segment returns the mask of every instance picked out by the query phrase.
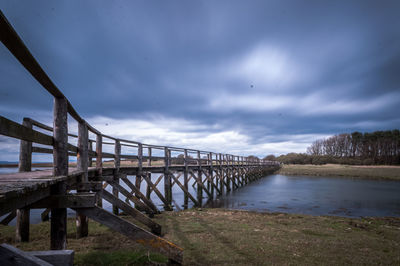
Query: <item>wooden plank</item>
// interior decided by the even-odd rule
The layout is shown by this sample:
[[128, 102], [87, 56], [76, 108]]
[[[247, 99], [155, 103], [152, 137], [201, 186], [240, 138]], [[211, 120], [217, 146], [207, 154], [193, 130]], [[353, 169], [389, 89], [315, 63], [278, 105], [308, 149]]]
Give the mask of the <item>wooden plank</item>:
[[[89, 140], [88, 133], [88, 129], [85, 123], [78, 123], [78, 144], [77, 165], [77, 169], [83, 173], [79, 183], [88, 183], [88, 168], [89, 158], [88, 149], [89, 145], [88, 138]], [[78, 213], [76, 215], [76, 238], [80, 238], [88, 236], [88, 222], [89, 222], [87, 217]], [[87, 190], [78, 189], [77, 193], [84, 192]]]
[[120, 179], [125, 183], [127, 184], [129, 188], [131, 188], [134, 193], [135, 191], [135, 196], [140, 199], [156, 213], [160, 213], [159, 211], [152, 201], [146, 198], [137, 187], [130, 182], [128, 178], [124, 175], [120, 175]]
[[[97, 134], [96, 137], [96, 170], [98, 174], [98, 176], [102, 176], [103, 172], [102, 153], [102, 136], [101, 134]], [[97, 206], [102, 207], [102, 201], [100, 197], [98, 199]], [[104, 186], [103, 189], [105, 188]]]
[[[68, 126], [67, 119], [68, 115], [67, 110], [67, 102], [66, 98], [54, 98], [54, 127], [53, 135], [55, 143], [53, 151], [53, 172], [54, 176], [68, 176], [68, 150], [67, 146], [68, 142]], [[51, 213], [51, 249], [53, 250], [66, 249], [67, 219], [67, 213], [66, 208], [52, 208]], [[53, 195], [64, 195], [66, 192], [66, 182], [61, 182], [52, 187], [51, 191]]]
[[7, 200], [3, 201], [2, 199], [0, 202], [0, 216], [1, 216], [10, 212], [16, 209], [19, 209], [27, 206], [33, 203], [50, 195], [50, 187], [46, 186], [47, 187], [41, 187], [35, 186], [36, 189], [32, 191], [14, 191], [16, 196], [12, 197], [7, 197]]
[[[207, 179], [210, 180], [211, 188], [215, 188], [216, 189], [218, 194], [220, 194], [220, 192], [219, 188], [215, 185], [213, 181], [210, 177], [208, 173], [203, 170], [203, 172], [206, 176]], [[211, 195], [213, 194], [212, 190], [211, 193], [210, 191]], [[207, 189], [208, 191], [208, 188]]]
[[[184, 178], [184, 187], [188, 192], [188, 186], [189, 182], [188, 175], [188, 151], [186, 148], [184, 151], [184, 172], [183, 170]], [[188, 193], [184, 193], [184, 208], [187, 209], [188, 207], [188, 203], [189, 195], [186, 194]]]
[[[121, 151], [121, 145], [119, 140], [115, 140], [114, 151], [114, 165], [115, 169], [113, 172], [113, 180], [116, 182], [114, 183], [119, 183], [120, 162], [121, 158], [120, 159]], [[113, 195], [117, 198], [118, 198], [118, 189], [114, 186], [113, 185], [112, 191]], [[114, 215], [118, 215], [119, 212], [117, 206], [113, 205], [112, 207]]]
[[143, 245], [151, 250], [162, 254], [168, 257], [169, 259], [181, 264], [183, 259], [183, 250], [174, 244], [145, 230], [106, 211], [100, 208], [96, 207], [94, 208], [76, 209], [76, 211], [80, 212], [92, 219], [130, 238], [136, 242]]
[[151, 232], [157, 235], [161, 235], [161, 226], [143, 214], [138, 210], [134, 208], [133, 208], [121, 200], [117, 198], [116, 198], [110, 193], [104, 190], [98, 193], [99, 196], [103, 198], [107, 201], [118, 206], [118, 208], [122, 210], [127, 214], [131, 216], [138, 221], [147, 226], [151, 229]]
[[210, 193], [206, 187], [201, 181], [202, 180], [198, 179], [193, 171], [190, 170], [189, 172], [193, 177], [196, 181], [196, 183], [198, 186], [198, 187], [200, 186], [207, 194], [211, 199], [211, 195]]
[[50, 208], [81, 208], [94, 207], [96, 202], [96, 193], [80, 193], [78, 194], [55, 195], [52, 195], [46, 198], [36, 202], [29, 206], [29, 207], [33, 209]]
[[[30, 209], [26, 208], [16, 210], [17, 221], [16, 219], [16, 242], [29, 242], [29, 232], [30, 228], [29, 224], [30, 218]], [[32, 142], [28, 141], [21, 140], [20, 143], [19, 163], [18, 172], [30, 172], [32, 164]], [[28, 128], [32, 129], [32, 122], [28, 119], [24, 118], [22, 125]]]
[[166, 147], [165, 146], [164, 151], [165, 158], [164, 161], [165, 164], [164, 169], [164, 194], [166, 201], [167, 199], [168, 204], [165, 206], [166, 210], [170, 210], [168, 206], [172, 206], [172, 193], [171, 178], [169, 175], [170, 156], [170, 152], [168, 148]]
[[145, 179], [148, 184], [149, 185], [150, 185], [152, 189], [163, 203], [164, 203], [165, 206], [167, 206], [167, 208], [172, 209], [172, 206], [168, 206], [168, 202], [164, 197], [160, 191], [159, 191], [155, 185], [156, 184], [153, 184], [148, 176], [144, 176]]
[[74, 260], [74, 250], [53, 250], [49, 251], [33, 251], [25, 252], [25, 253], [33, 256], [49, 263], [54, 266], [73, 266]]
[[68, 191], [69, 190], [73, 190], [88, 191], [99, 191], [103, 189], [103, 185], [102, 182], [97, 182], [93, 181], [95, 182], [76, 183], [67, 186]]
[[[113, 188], [118, 192], [119, 192], [127, 198], [133, 202], [141, 208], [147, 213], [150, 215], [154, 215], [154, 211], [148, 206], [144, 203], [140, 201], [137, 197], [129, 193], [129, 191], [128, 191], [119, 184], [113, 180], [112, 181], [108, 181]], [[114, 198], [115, 196], [113, 192]], [[114, 207], [118, 208], [117, 206]]]
[[30, 209], [28, 208], [23, 208], [21, 209], [17, 209], [16, 214], [17, 219], [16, 220], [16, 239], [15, 237], [16, 242], [29, 242], [29, 229], [30, 213]]
[[177, 178], [175, 177], [173, 173], [171, 173], [171, 176], [179, 187], [180, 187], [185, 194], [186, 195], [189, 197], [196, 206], [200, 206], [196, 199], [195, 199], [185, 187], [185, 186], [181, 184]]
[[4, 225], [8, 225], [16, 216], [16, 210], [12, 211], [0, 222], [0, 224]]
[[2, 135], [26, 141], [48, 145], [53, 146], [54, 142], [53, 137], [34, 130], [21, 125], [2, 116], [0, 116], [0, 135]]
[[1, 244], [0, 247], [0, 264], [3, 266], [28, 265], [49, 266], [53, 265], [41, 259], [27, 253], [10, 245], [6, 244]]

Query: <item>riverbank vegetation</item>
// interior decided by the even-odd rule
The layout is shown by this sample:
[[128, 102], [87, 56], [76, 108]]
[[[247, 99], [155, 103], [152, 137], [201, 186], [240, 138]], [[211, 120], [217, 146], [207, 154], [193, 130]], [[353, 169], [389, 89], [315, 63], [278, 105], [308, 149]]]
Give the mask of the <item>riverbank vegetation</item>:
[[282, 163], [289, 164], [313, 164], [317, 165], [328, 164], [369, 165], [400, 165], [400, 132], [398, 129], [389, 131], [378, 131], [370, 133], [366, 133], [354, 132], [350, 134], [341, 134], [330, 137], [326, 139], [322, 139], [314, 141], [311, 146], [307, 148], [307, 153], [291, 153], [277, 157], [270, 155], [264, 158], [270, 160], [276, 160]]
[[331, 176], [342, 177], [361, 178], [383, 180], [400, 180], [400, 166], [363, 166], [345, 165], [333, 164], [319, 165], [315, 165], [307, 164], [309, 165], [291, 164], [283, 164], [281, 169], [276, 173], [286, 175], [297, 175], [320, 176]]
[[[319, 265], [366, 264], [375, 264], [398, 265], [400, 261], [400, 218], [370, 218], [356, 219], [337, 217], [300, 215], [276, 213], [262, 213], [216, 209], [193, 209], [180, 212], [165, 212], [155, 217], [156, 221], [163, 225], [164, 237], [184, 248], [184, 265], [259, 265], [282, 264]], [[127, 238], [110, 230], [90, 220], [90, 233], [88, 238], [75, 239], [74, 221], [70, 218], [68, 226], [68, 247], [76, 251], [76, 265], [136, 265], [166, 263], [166, 259], [155, 254], [149, 254]], [[0, 226], [0, 241], [9, 243], [25, 250], [44, 249], [48, 248], [49, 223], [44, 223], [37, 225], [31, 225], [32, 243], [13, 243], [14, 227]]]

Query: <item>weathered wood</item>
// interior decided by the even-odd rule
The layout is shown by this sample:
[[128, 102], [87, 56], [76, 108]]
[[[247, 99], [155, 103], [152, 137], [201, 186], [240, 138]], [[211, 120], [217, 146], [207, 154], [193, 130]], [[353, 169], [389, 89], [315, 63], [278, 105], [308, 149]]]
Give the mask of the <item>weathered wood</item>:
[[[84, 172], [81, 178], [80, 183], [88, 183], [88, 165], [89, 161], [88, 150], [88, 129], [85, 123], [79, 123], [78, 128], [78, 146], [77, 163], [77, 167], [78, 171]], [[85, 216], [78, 213], [76, 215], [76, 238], [80, 238], [88, 236], [88, 218]], [[85, 192], [86, 190], [79, 189], [77, 192]]]
[[[68, 150], [67, 146], [68, 142], [67, 107], [67, 102], [66, 98], [54, 98], [54, 115], [53, 136], [54, 140], [53, 155], [53, 172], [54, 176], [64, 176], [68, 175]], [[53, 208], [51, 211], [51, 243], [50, 248], [53, 250], [66, 249], [66, 238], [67, 230], [66, 226], [67, 212], [65, 208]], [[53, 186], [51, 190], [52, 195], [64, 195], [66, 192], [66, 183], [59, 183]]]
[[152, 158], [152, 148], [150, 147], [148, 147], [148, 157], [147, 158], [148, 162], [148, 166], [151, 166]]
[[[101, 134], [97, 134], [96, 137], [96, 170], [98, 174], [98, 176], [102, 176], [102, 169], [103, 171], [102, 164], [102, 136]], [[98, 199], [97, 206], [102, 207], [102, 199], [99, 197]]]
[[2, 135], [30, 142], [39, 143], [45, 145], [50, 145], [52, 146], [54, 142], [53, 137], [37, 131], [26, 127], [21, 125], [2, 116], [0, 116], [0, 135]]
[[[143, 195], [140, 191], [141, 184], [142, 178], [143, 172], [142, 174], [143, 164], [143, 148], [142, 144], [139, 143], [138, 146], [138, 172], [136, 175], [135, 182], [135, 186], [132, 186], [136, 188], [135, 194], [136, 192], [136, 197], [140, 198], [144, 201], [145, 201], [147, 205], [151, 207], [154, 206], [154, 207], [156, 206], [145, 197]], [[158, 211], [156, 207], [155, 209], [156, 213]]]
[[75, 183], [67, 186], [67, 189], [70, 190], [88, 191], [98, 191], [104, 188], [102, 182], [86, 182], [84, 183]]
[[33, 209], [50, 208], [81, 208], [94, 207], [96, 202], [96, 193], [89, 193], [87, 192], [85, 193], [82, 192], [78, 194], [53, 195], [52, 195], [44, 199], [38, 201], [29, 206], [29, 207]]
[[202, 198], [203, 200], [202, 190], [203, 186], [202, 185], [202, 173], [201, 168], [202, 170], [201, 160], [201, 156], [200, 151], [197, 151], [197, 155], [198, 163], [197, 161], [198, 167], [198, 172], [197, 177], [196, 179], [194, 175], [194, 177], [196, 181], [197, 185], [197, 201], [199, 202], [200, 208], [202, 205]]
[[177, 178], [175, 177], [173, 173], [170, 174], [171, 176], [179, 187], [180, 187], [187, 197], [189, 197], [196, 206], [200, 206], [196, 199], [191, 195], [185, 186], [181, 184]]
[[[151, 192], [152, 190], [150, 185], [146, 182], [147, 186], [146, 187], [146, 198], [150, 200], [151, 198]], [[147, 176], [151, 181], [151, 172], [149, 172], [144, 175]]]
[[188, 201], [189, 197], [188, 193], [189, 188], [188, 187], [189, 182], [188, 181], [188, 152], [186, 148], [184, 151], [184, 172], [183, 170], [184, 178], [184, 191], [186, 190], [188, 192], [184, 192], [184, 207], [186, 210], [188, 207]]
[[44, 221], [48, 221], [49, 219], [49, 215], [51, 211], [51, 210], [50, 208], [46, 208], [41, 214], [41, 219], [44, 223]]
[[16, 239], [15, 237], [16, 242], [28, 242], [29, 240], [29, 224], [30, 212], [29, 208], [25, 208], [21, 209], [16, 210], [16, 218], [17, 216], [16, 225]]
[[[115, 166], [114, 175], [114, 183], [119, 183], [119, 177], [120, 163], [121, 145], [119, 140], [115, 140], [114, 155], [114, 168]], [[113, 194], [117, 199], [118, 197], [118, 190], [114, 185], [112, 190]], [[116, 216], [119, 213], [118, 208], [116, 205], [113, 205], [113, 212]]]
[[[29, 224], [30, 216], [30, 211], [27, 207], [22, 209], [18, 209], [16, 213], [17, 220], [16, 221], [16, 242], [29, 242], [29, 232], [30, 228]], [[28, 141], [20, 140], [19, 166], [18, 171], [21, 172], [30, 172], [32, 165], [32, 142]], [[24, 117], [22, 125], [32, 130], [32, 124], [30, 120]]]
[[149, 227], [150, 228], [152, 233], [159, 235], [161, 234], [161, 226], [146, 216], [141, 213], [141, 212], [134, 208], [133, 208], [121, 200], [117, 198], [116, 198], [110, 193], [104, 190], [100, 192], [99, 191], [99, 196], [103, 198], [109, 202], [118, 206], [118, 208], [122, 210], [127, 214], [131, 216], [136, 219], [136, 220]]
[[33, 251], [25, 252], [25, 253], [33, 256], [49, 263], [54, 266], [73, 266], [74, 260], [74, 250], [53, 250], [49, 251]]
[[53, 265], [41, 259], [27, 253], [10, 245], [6, 244], [1, 244], [0, 247], [0, 265], [4, 266], [27, 265], [49, 266]]
[[0, 224], [4, 225], [8, 225], [16, 216], [16, 210], [13, 210], [15, 211], [11, 211], [5, 218], [2, 218], [4, 219], [0, 221]]
[[167, 200], [157, 188], [155, 184], [153, 184], [148, 176], [144, 176], [144, 177], [146, 181], [151, 187], [152, 189], [163, 203], [165, 204], [163, 205], [168, 207], [167, 208], [168, 210], [172, 210], [172, 208], [169, 204]]
[[136, 197], [140, 199], [148, 206], [152, 209], [154, 213], [160, 213], [159, 211], [152, 201], [146, 198], [137, 187], [130, 182], [128, 178], [124, 175], [120, 174], [120, 177], [123, 182], [128, 185], [129, 188], [134, 192]]
[[117, 231], [130, 238], [138, 243], [143, 245], [153, 251], [158, 252], [166, 256], [170, 259], [178, 263], [182, 263], [183, 255], [183, 250], [177, 246], [170, 242], [149, 232], [106, 211], [100, 208], [96, 207], [95, 208], [79, 209], [75, 210], [102, 224], [107, 226], [113, 230]]
[[169, 175], [170, 156], [170, 152], [168, 148], [166, 147], [165, 146], [164, 153], [165, 158], [164, 161], [165, 165], [164, 170], [164, 193], [167, 203], [164, 207], [165, 210], [173, 210], [168, 207], [172, 206], [172, 193], [171, 178]]
[[[148, 206], [144, 203], [139, 200], [136, 196], [132, 195], [129, 191], [124, 188], [118, 183], [114, 180], [110, 181], [108, 181], [113, 188], [113, 191], [115, 190], [115, 191], [119, 192], [130, 200], [137, 205], [143, 210], [147, 213], [151, 215], [154, 215], [155, 212]], [[115, 198], [115, 194], [113, 193], [113, 194]], [[116, 205], [114, 206], [117, 208], [118, 208]]]

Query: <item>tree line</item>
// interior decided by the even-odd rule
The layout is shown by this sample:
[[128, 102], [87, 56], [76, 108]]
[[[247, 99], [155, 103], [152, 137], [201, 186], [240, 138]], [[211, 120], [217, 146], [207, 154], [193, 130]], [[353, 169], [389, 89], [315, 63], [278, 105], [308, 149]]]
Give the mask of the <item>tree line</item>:
[[[400, 131], [396, 128], [395, 130], [379, 131], [362, 133], [360, 132], [346, 133], [333, 136], [326, 139], [320, 139], [313, 142], [311, 146], [307, 148], [307, 153], [291, 153], [274, 158], [282, 163], [305, 164], [324, 164], [329, 163], [352, 164], [358, 165], [385, 164], [389, 165], [394, 164], [400, 164]], [[273, 157], [269, 154], [269, 160]]]

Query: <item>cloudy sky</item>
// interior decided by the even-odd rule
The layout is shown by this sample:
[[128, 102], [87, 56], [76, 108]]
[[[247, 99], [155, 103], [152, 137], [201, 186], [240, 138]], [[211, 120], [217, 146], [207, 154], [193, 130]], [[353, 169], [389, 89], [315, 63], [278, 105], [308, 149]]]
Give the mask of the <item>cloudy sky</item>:
[[[344, 132], [386, 130], [400, 127], [400, 0], [366, 1], [280, 1], [242, 1], [17, 1], [5, 0], [0, 2], [0, 8], [38, 61], [53, 81], [86, 120], [104, 133], [147, 143], [171, 145], [247, 155], [283, 154], [290, 152], [304, 152], [313, 140]], [[4, 46], [0, 44], [0, 115], [20, 122], [25, 115], [51, 125], [52, 98], [23, 68]], [[10, 150], [16, 143], [3, 137], [0, 139], [1, 159], [11, 159]]]

